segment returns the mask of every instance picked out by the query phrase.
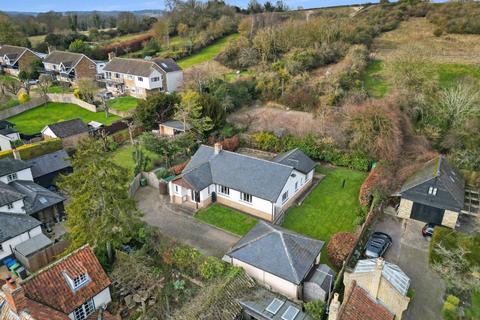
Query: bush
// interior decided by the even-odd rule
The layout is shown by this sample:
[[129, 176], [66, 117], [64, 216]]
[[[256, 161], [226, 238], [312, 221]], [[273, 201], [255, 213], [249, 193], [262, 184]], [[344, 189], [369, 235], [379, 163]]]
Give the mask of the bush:
[[452, 295], [448, 295], [446, 300], [443, 305], [442, 310], [443, 319], [446, 320], [456, 320], [459, 318], [458, 315], [458, 306], [460, 301], [457, 297]]
[[[29, 160], [34, 158], [45, 154], [54, 152], [62, 149], [63, 147], [61, 139], [50, 139], [31, 144], [20, 145], [17, 149], [19, 151], [20, 155], [23, 160]], [[0, 151], [0, 159], [5, 158], [13, 158], [13, 150], [6, 150], [4, 151]]]
[[73, 94], [77, 99], [81, 99], [80, 94], [80, 90], [77, 88], [75, 88], [73, 92]]
[[238, 135], [233, 136], [233, 137], [225, 139], [224, 140], [220, 142], [224, 150], [232, 151], [236, 151], [239, 145], [239, 139]]
[[222, 261], [215, 257], [208, 257], [199, 265], [199, 269], [198, 271], [201, 277], [205, 280], [210, 280], [222, 275], [224, 273], [225, 269], [225, 265]]
[[171, 171], [176, 175], [179, 175], [187, 165], [189, 161], [188, 159], [187, 161], [186, 161], [182, 163], [171, 167], [170, 170]]
[[188, 246], [180, 246], [173, 249], [172, 253], [173, 259], [173, 263], [180, 271], [185, 273], [191, 276], [196, 276], [197, 269], [200, 262], [201, 255], [198, 250]]
[[30, 98], [28, 94], [26, 92], [22, 91], [18, 96], [18, 100], [20, 104], [26, 103]]
[[354, 248], [356, 240], [356, 236], [352, 233], [346, 232], [341, 232], [333, 235], [329, 242], [327, 246], [327, 251], [331, 261], [333, 265], [337, 267], [337, 268], [341, 268], [344, 262], [350, 253]]
[[319, 300], [318, 301], [314, 301], [310, 302], [304, 304], [305, 310], [312, 318], [314, 320], [321, 320], [323, 315], [325, 311], [325, 303]]
[[443, 30], [440, 28], [436, 28], [433, 33], [435, 37], [439, 37], [443, 34]]

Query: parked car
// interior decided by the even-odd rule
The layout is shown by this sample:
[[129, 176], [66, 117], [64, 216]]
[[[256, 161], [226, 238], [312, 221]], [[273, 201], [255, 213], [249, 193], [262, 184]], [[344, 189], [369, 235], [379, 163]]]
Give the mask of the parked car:
[[368, 241], [365, 249], [364, 256], [368, 258], [375, 258], [382, 257], [390, 246], [392, 245], [392, 238], [388, 234], [381, 232], [374, 232], [370, 237]]
[[422, 229], [422, 235], [425, 237], [432, 237], [433, 235], [434, 229], [436, 226], [436, 224], [432, 223], [427, 223]]

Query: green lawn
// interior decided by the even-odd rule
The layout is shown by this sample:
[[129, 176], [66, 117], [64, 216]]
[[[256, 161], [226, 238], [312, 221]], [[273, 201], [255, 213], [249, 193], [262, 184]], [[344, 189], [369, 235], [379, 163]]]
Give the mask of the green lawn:
[[[344, 168], [331, 168], [319, 167], [317, 171], [327, 175], [310, 194], [306, 199], [301, 206], [291, 208], [287, 213], [283, 225], [283, 227], [320, 240], [325, 241], [325, 247], [333, 234], [343, 231], [348, 232], [354, 231], [355, 227], [356, 212], [360, 208], [358, 197], [360, 187], [366, 177], [366, 173]], [[322, 258], [323, 263], [328, 261], [325, 249]], [[343, 180], [345, 180], [345, 186], [342, 187]]]
[[73, 92], [73, 91], [71, 87], [67, 87], [56, 85], [54, 85], [48, 88], [48, 93], [64, 93]]
[[136, 108], [138, 104], [139, 100], [137, 98], [129, 96], [122, 96], [112, 99], [108, 100], [107, 103], [109, 107], [119, 111], [128, 111]]
[[383, 77], [381, 73], [384, 67], [382, 61], [378, 60], [373, 60], [369, 62], [362, 78], [364, 85], [365, 89], [369, 96], [376, 98], [383, 98], [390, 88], [390, 85], [387, 80]]
[[237, 211], [218, 204], [213, 204], [207, 208], [202, 210], [196, 213], [195, 217], [198, 219], [207, 223], [241, 236], [245, 235], [249, 231], [255, 226], [258, 220], [245, 214], [241, 213]]
[[185, 58], [181, 59], [177, 62], [183, 69], [188, 68], [194, 65], [199, 64], [211, 60], [221, 52], [229, 42], [238, 38], [239, 34], [236, 33], [225, 37], [206, 47], [202, 49], [197, 53]]
[[27, 134], [33, 134], [38, 133], [47, 125], [66, 120], [69, 120], [79, 118], [87, 123], [93, 120], [104, 124], [108, 125], [115, 121], [121, 119], [118, 116], [110, 115], [107, 119], [104, 112], [93, 113], [74, 104], [62, 103], [54, 103], [50, 102], [42, 106], [38, 107], [22, 113], [8, 119], [7, 120], [15, 124], [17, 129], [22, 133]]
[[[129, 143], [120, 147], [111, 154], [113, 161], [120, 166], [125, 168], [129, 170], [130, 173], [133, 177], [135, 163], [133, 159], [133, 155], [134, 147]], [[150, 160], [147, 166], [146, 170], [149, 171], [154, 168], [154, 162], [160, 159], [160, 156], [147, 150], [142, 149], [144, 153]]]

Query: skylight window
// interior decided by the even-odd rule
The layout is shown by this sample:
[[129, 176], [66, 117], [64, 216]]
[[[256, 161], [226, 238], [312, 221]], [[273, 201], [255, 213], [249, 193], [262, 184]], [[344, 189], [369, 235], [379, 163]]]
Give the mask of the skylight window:
[[281, 299], [274, 298], [271, 303], [267, 306], [266, 310], [274, 315], [275, 315], [283, 305], [284, 303], [284, 301], [280, 300]]
[[299, 311], [300, 310], [292, 306], [289, 306], [286, 311], [285, 311], [281, 317], [282, 320], [294, 320], [297, 315], [298, 315]]

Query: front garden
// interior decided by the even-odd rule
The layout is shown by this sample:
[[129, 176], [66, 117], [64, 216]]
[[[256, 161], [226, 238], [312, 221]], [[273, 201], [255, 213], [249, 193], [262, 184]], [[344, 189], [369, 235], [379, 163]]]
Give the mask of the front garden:
[[38, 133], [47, 125], [63, 121], [79, 118], [86, 123], [92, 121], [96, 121], [108, 125], [121, 118], [112, 114], [107, 118], [104, 112], [97, 112], [95, 113], [82, 108], [78, 105], [66, 103], [57, 103], [49, 102], [44, 105], [27, 111], [7, 119], [9, 121], [15, 124], [16, 128], [23, 134], [34, 134]]
[[220, 228], [241, 236], [242, 236], [249, 232], [256, 224], [258, 220], [245, 214], [218, 204], [213, 204], [207, 208], [199, 211], [195, 216], [198, 219], [209, 224]]

